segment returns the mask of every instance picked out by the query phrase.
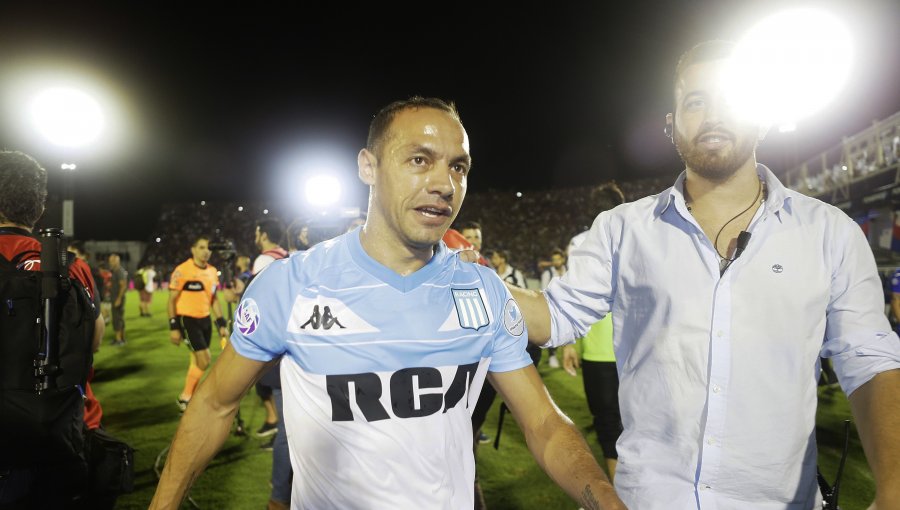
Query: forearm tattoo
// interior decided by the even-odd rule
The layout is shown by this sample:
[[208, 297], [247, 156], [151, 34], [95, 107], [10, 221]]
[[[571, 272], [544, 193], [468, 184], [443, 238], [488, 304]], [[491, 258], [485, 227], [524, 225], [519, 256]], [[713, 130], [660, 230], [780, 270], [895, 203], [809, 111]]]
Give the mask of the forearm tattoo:
[[601, 510], [601, 507], [595, 496], [593, 494], [590, 485], [586, 485], [583, 491], [581, 496], [583, 508], [586, 510]]

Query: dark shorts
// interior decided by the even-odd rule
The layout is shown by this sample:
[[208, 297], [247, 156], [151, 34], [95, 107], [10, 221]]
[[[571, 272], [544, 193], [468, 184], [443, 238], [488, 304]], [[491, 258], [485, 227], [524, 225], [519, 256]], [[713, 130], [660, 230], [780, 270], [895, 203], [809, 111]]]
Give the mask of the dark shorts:
[[279, 363], [264, 372], [264, 373], [256, 384], [256, 391], [258, 396], [264, 400], [266, 400], [272, 395], [272, 391], [274, 388], [281, 389], [280, 374], [280, 361]]
[[612, 459], [617, 459], [616, 442], [623, 431], [618, 398], [618, 389], [619, 385], [616, 362], [598, 362], [582, 360], [582, 369], [584, 388], [589, 408], [594, 418], [594, 428], [605, 458]]
[[211, 341], [211, 326], [210, 317], [198, 318], [183, 316], [182, 321], [184, 327], [184, 331], [186, 335], [190, 346], [193, 351], [200, 351], [209, 349]]
[[116, 331], [120, 331], [124, 330], [125, 326], [124, 317], [124, 298], [122, 303], [123, 304], [117, 307], [115, 306], [111, 307], [113, 328]]

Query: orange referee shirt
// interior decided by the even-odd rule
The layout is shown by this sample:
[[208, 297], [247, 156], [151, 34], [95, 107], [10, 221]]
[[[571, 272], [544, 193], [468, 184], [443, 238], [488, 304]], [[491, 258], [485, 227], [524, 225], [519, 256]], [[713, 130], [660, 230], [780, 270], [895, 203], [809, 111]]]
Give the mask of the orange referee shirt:
[[169, 290], [182, 291], [176, 302], [176, 314], [196, 318], [204, 318], [210, 315], [211, 304], [218, 285], [218, 277], [216, 268], [210, 264], [203, 268], [197, 267], [192, 258], [176, 267], [171, 276]]

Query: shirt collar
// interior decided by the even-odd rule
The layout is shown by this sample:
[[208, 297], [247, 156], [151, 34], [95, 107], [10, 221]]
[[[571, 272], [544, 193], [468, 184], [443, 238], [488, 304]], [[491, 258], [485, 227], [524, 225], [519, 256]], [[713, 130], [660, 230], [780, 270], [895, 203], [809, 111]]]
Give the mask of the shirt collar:
[[[761, 163], [757, 163], [756, 171], [759, 178], [765, 182], [767, 194], [765, 205], [766, 212], [773, 214], [780, 218], [780, 213], [783, 209], [786, 213], [790, 213], [791, 196], [787, 193], [786, 189], [770, 169]], [[658, 219], [669, 207], [674, 207], [683, 215], [688, 214], [687, 207], [684, 197], [684, 182], [686, 178], [686, 171], [681, 171], [672, 187], [659, 194], [654, 212], [654, 216]]]
[[437, 244], [431, 259], [421, 268], [407, 276], [402, 276], [378, 262], [366, 253], [361, 244], [359, 234], [361, 229], [358, 228], [347, 234], [347, 245], [351, 257], [358, 266], [375, 278], [402, 292], [407, 292], [416, 288], [435, 276], [441, 271], [443, 262], [450, 252], [442, 240]]

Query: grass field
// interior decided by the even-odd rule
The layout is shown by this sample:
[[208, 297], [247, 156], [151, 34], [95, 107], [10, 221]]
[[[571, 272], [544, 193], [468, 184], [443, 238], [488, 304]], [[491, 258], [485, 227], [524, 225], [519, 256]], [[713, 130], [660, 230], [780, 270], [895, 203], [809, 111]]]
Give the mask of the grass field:
[[[139, 317], [136, 292], [129, 292], [126, 301], [126, 346], [110, 347], [112, 332], [108, 329], [102, 349], [96, 356], [94, 389], [104, 408], [104, 424], [108, 431], [135, 446], [136, 482], [135, 491], [120, 498], [117, 509], [145, 509], [151, 500], [157, 480], [153, 465], [174, 436], [180, 415], [175, 401], [182, 388], [188, 361], [188, 348], [174, 346], [169, 342], [165, 307], [166, 293], [155, 293], [152, 318]], [[483, 444], [478, 452], [479, 473], [490, 509], [574, 509], [578, 506], [550, 481], [534, 462], [514, 421], [508, 416], [505, 423], [499, 451]], [[264, 509], [268, 499], [271, 453], [260, 449], [263, 439], [231, 437], [192, 489], [192, 499], [201, 509]], [[828, 479], [833, 480], [843, 442], [843, 420], [850, 418], [849, 403], [840, 391], [821, 389], [817, 431], [821, 468]], [[601, 452], [590, 428], [591, 419], [586, 406], [580, 377], [573, 378], [560, 370], [546, 367], [546, 354], [539, 370], [557, 403], [583, 431], [598, 458]], [[874, 497], [874, 483], [854, 428], [841, 493], [843, 510], [865, 509]], [[249, 431], [255, 431], [264, 421], [264, 410], [253, 392], [243, 400], [242, 414]], [[499, 404], [495, 403], [484, 429], [492, 438], [495, 434]], [[213, 349], [213, 356], [219, 353], [217, 344]], [[182, 508], [193, 508], [188, 502]]]

